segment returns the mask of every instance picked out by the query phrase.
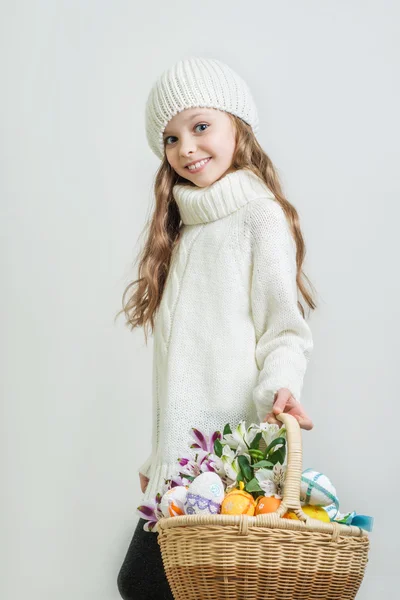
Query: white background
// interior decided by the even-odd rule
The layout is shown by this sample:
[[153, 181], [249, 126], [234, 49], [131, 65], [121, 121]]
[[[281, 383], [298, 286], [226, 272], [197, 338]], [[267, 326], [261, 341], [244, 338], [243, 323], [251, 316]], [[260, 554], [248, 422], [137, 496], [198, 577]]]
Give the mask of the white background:
[[45, 0], [1, 1], [0, 187], [1, 215], [2, 418], [1, 597], [10, 600], [118, 600], [116, 578], [138, 519], [135, 512], [140, 496], [137, 468], [150, 452], [152, 339], [146, 347], [142, 330], [129, 331], [122, 316], [114, 323], [124, 288], [137, 275], [131, 266], [140, 248], [139, 237], [151, 209], [153, 177], [160, 163], [147, 146], [144, 127], [144, 108], [148, 92], [160, 73], [186, 54], [218, 58], [232, 67], [249, 83], [260, 114], [260, 142], [279, 170], [287, 197], [298, 209], [307, 247], [305, 270], [318, 290], [318, 309], [311, 318], [315, 347], [307, 375], [302, 400], [315, 424], [313, 432], [304, 432], [304, 465], [327, 473], [338, 490], [342, 510], [375, 516], [369, 563], [358, 599], [395, 598], [399, 587], [398, 452], [399, 271], [398, 267], [399, 173], [399, 7], [394, 1], [210, 2], [151, 2], [139, 7], [132, 1]]

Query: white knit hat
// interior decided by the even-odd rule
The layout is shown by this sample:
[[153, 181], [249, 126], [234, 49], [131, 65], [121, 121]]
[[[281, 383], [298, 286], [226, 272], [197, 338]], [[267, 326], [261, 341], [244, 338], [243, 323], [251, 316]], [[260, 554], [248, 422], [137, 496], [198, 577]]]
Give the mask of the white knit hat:
[[147, 140], [153, 152], [162, 160], [164, 153], [163, 133], [170, 119], [183, 110], [194, 107], [205, 107], [219, 109], [233, 114], [241, 118], [252, 127], [254, 134], [258, 132], [259, 121], [256, 107], [248, 86], [244, 80], [227, 65], [216, 59], [189, 56], [177, 62], [160, 76], [152, 88], [147, 99], [145, 114]]

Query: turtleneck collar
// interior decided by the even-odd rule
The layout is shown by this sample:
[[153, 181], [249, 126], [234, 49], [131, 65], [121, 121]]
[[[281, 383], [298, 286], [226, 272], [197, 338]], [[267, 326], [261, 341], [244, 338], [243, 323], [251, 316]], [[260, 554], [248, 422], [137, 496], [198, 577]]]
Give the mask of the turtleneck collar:
[[183, 224], [190, 225], [211, 222], [226, 216], [232, 213], [252, 200], [265, 195], [274, 196], [263, 180], [248, 169], [240, 169], [229, 173], [210, 185], [205, 187], [192, 186], [177, 184], [173, 187], [173, 196], [178, 206]]

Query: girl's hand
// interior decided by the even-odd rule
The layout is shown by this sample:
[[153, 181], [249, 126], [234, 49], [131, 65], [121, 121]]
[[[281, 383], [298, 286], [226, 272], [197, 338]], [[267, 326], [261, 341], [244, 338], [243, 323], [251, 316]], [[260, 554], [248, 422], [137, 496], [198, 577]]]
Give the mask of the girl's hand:
[[290, 414], [298, 420], [300, 427], [306, 430], [311, 430], [314, 426], [311, 420], [305, 412], [301, 404], [295, 399], [287, 388], [282, 388], [277, 392], [272, 411], [267, 414], [263, 422], [267, 422], [273, 424], [277, 424], [282, 427], [282, 422], [276, 419], [276, 415], [277, 415], [283, 412]]
[[139, 472], [140, 482], [141, 490], [143, 494], [146, 490], [149, 480], [146, 476]]

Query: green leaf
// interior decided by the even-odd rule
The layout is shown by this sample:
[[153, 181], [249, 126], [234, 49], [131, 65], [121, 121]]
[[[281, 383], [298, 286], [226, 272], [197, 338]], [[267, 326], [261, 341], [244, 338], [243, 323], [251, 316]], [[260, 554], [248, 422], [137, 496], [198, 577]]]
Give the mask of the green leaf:
[[250, 466], [250, 464], [247, 457], [243, 455], [239, 455], [238, 458], [238, 463], [241, 471], [243, 475], [245, 481], [250, 481], [253, 477], [253, 472]]
[[279, 463], [283, 464], [285, 457], [286, 452], [285, 448], [279, 448], [269, 456], [269, 459], [274, 465], [279, 462]]
[[255, 478], [254, 478], [250, 480], [245, 487], [245, 490], [248, 492], [258, 492], [263, 491], [257, 479]]
[[214, 451], [217, 456], [220, 457], [222, 456], [223, 446], [218, 438], [217, 438], [214, 443]]
[[232, 431], [229, 423], [227, 423], [224, 428], [223, 433], [223, 435], [230, 434], [232, 433]]
[[179, 473], [180, 476], [185, 478], [191, 481], [192, 482], [194, 481], [195, 477], [196, 476], [191, 476], [187, 474], [183, 473]]
[[265, 452], [265, 457], [267, 457], [267, 456], [272, 449], [273, 448], [277, 445], [286, 445], [286, 441], [285, 438], [281, 437], [279, 437], [274, 440], [271, 443], [267, 448]]
[[243, 481], [244, 483], [243, 475], [241, 471], [239, 471], [239, 472], [236, 479], [237, 483], [240, 483], [238, 482]]
[[282, 464], [283, 464], [286, 456], [286, 447], [284, 446], [277, 450], [277, 453], [279, 453], [279, 457], [278, 462]]
[[258, 433], [257, 433], [250, 445], [250, 448], [253, 449], [259, 449], [259, 443], [262, 436], [262, 433], [260, 432]]
[[249, 452], [249, 453], [252, 459], [257, 460], [261, 460], [265, 457], [264, 456], [263, 452], [257, 449], [251, 449], [250, 447]]
[[255, 468], [263, 468], [272, 469], [274, 465], [273, 464], [272, 462], [264, 460], [262, 460], [258, 462], [253, 464], [252, 467]]

